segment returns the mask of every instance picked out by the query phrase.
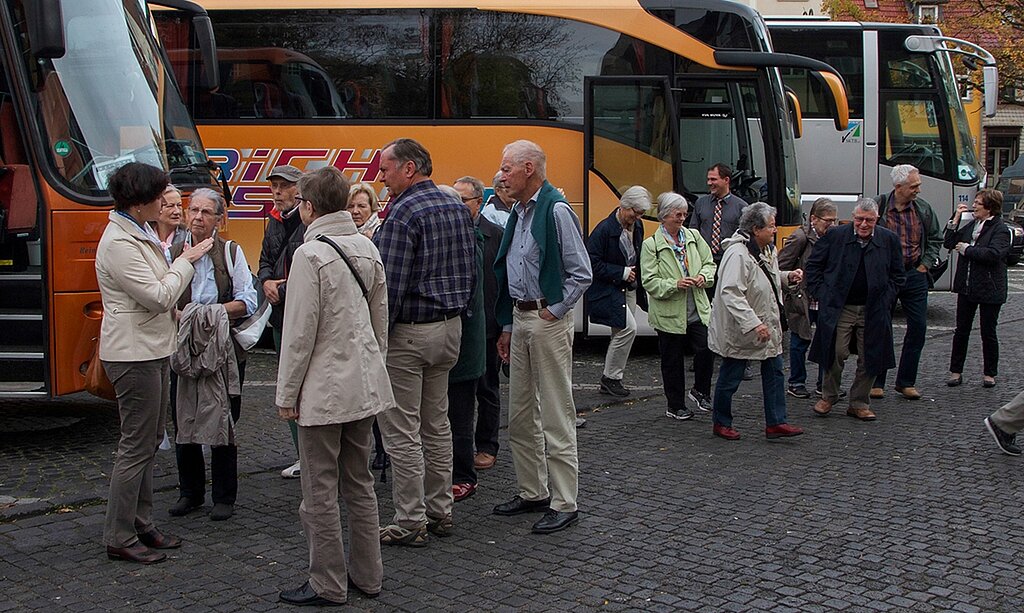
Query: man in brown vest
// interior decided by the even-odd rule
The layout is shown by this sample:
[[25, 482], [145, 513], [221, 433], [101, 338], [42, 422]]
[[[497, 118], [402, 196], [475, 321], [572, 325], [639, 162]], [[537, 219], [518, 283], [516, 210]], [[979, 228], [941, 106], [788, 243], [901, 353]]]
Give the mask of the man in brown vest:
[[[223, 304], [230, 321], [242, 318], [253, 313], [257, 305], [257, 296], [253, 286], [251, 273], [241, 248], [235, 242], [228, 246], [226, 241], [215, 233], [225, 214], [225, 202], [221, 194], [211, 189], [203, 188], [193, 192], [186, 215], [193, 245], [213, 235], [214, 244], [210, 251], [194, 264], [196, 273], [190, 286], [186, 288], [177, 306], [181, 310], [190, 302], [205, 304]], [[179, 477], [180, 499], [168, 511], [173, 516], [183, 516], [201, 507], [205, 498], [205, 464], [200, 444], [176, 444], [176, 454]], [[237, 492], [237, 447], [233, 444], [211, 447], [211, 491], [214, 505], [209, 517], [213, 520], [226, 520], [232, 516]], [[231, 418], [234, 423], [240, 418], [241, 395], [231, 397]], [[176, 428], [177, 420], [176, 377], [172, 375], [171, 406]], [[235, 349], [238, 362], [240, 380], [244, 380], [245, 354], [236, 344]], [[186, 245], [182, 243], [172, 246], [172, 256], [176, 256]], [[229, 258], [233, 261], [229, 270]]]

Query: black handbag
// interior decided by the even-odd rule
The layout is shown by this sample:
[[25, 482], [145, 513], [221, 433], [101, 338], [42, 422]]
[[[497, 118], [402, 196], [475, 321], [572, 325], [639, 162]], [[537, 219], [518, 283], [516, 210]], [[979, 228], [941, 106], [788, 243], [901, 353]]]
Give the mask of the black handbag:
[[949, 256], [948, 255], [944, 258], [937, 259], [935, 263], [928, 268], [928, 275], [929, 287], [933, 288], [936, 283], [947, 270], [949, 263]]

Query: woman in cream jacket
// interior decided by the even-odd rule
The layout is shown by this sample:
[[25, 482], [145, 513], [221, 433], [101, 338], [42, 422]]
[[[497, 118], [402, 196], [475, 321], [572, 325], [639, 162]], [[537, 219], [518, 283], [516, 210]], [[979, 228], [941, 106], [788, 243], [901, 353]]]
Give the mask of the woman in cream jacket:
[[197, 244], [168, 265], [162, 246], [149, 223], [158, 220], [169, 176], [160, 169], [145, 164], [130, 163], [117, 170], [109, 179], [108, 188], [116, 204], [96, 250], [96, 273], [104, 309], [100, 335], [99, 358], [116, 391], [121, 435], [112, 472], [104, 535], [108, 558], [146, 564], [163, 561], [167, 556], [158, 550], [180, 547], [180, 539], [159, 533], [152, 520], [152, 489], [154, 456], [163, 436], [169, 403], [169, 357], [175, 347], [176, 328], [172, 311], [174, 304], [195, 273], [191, 264], [211, 248], [212, 240]]

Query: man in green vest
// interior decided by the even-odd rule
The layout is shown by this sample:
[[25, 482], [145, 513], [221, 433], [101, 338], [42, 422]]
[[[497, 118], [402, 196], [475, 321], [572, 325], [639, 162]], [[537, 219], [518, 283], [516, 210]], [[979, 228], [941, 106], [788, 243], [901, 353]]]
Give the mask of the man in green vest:
[[500, 168], [502, 182], [515, 200], [494, 265], [498, 291], [495, 316], [502, 329], [497, 346], [499, 358], [510, 363], [509, 444], [517, 477], [519, 492], [511, 501], [495, 506], [493, 514], [509, 516], [532, 512], [546, 513], [533, 525], [532, 532], [542, 534], [561, 531], [577, 520], [578, 467], [575, 407], [572, 392], [573, 308], [592, 281], [592, 271], [578, 220], [561, 193], [546, 180], [546, 155], [537, 144], [522, 139], [506, 146]]

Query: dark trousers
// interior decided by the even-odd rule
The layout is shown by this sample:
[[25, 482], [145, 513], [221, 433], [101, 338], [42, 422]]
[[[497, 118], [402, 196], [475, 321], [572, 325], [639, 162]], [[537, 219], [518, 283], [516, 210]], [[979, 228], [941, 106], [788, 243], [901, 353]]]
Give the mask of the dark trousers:
[[477, 483], [477, 477], [474, 465], [474, 422], [476, 414], [476, 391], [478, 379], [468, 381], [454, 382], [448, 382], [448, 415], [451, 426], [453, 456], [452, 483]]
[[[235, 504], [237, 495], [237, 446], [233, 445], [211, 446], [211, 491], [213, 503]], [[202, 451], [202, 446], [198, 444], [176, 444], [175, 449], [179, 480], [180, 497], [196, 501], [205, 500], [205, 461]], [[171, 392], [172, 418], [177, 432], [176, 407], [177, 375], [171, 372]], [[232, 419], [236, 424], [240, 417], [241, 395], [230, 397], [230, 408]], [[239, 362], [240, 383], [244, 383], [245, 369], [245, 362]]]
[[[767, 427], [786, 423], [785, 378], [783, 371], [782, 355], [760, 361], [765, 420]], [[731, 403], [732, 398], [742, 381], [744, 372], [748, 364], [747, 360], [723, 357], [716, 386], [713, 404], [713, 423], [731, 428], [733, 419]]]
[[985, 376], [996, 377], [998, 372], [999, 345], [996, 331], [1001, 304], [980, 304], [972, 301], [961, 295], [957, 295], [956, 326], [953, 337], [950, 361], [950, 372], [962, 374], [967, 354], [968, 342], [976, 311], [980, 309], [980, 329], [983, 353], [983, 372]]
[[686, 390], [684, 356], [687, 352], [693, 354], [694, 372], [694, 389], [710, 397], [711, 393], [711, 382], [713, 371], [713, 353], [709, 350], [707, 340], [708, 329], [702, 322], [687, 323], [687, 334], [683, 335], [657, 330], [662, 377], [668, 408], [675, 410], [685, 408]]
[[[904, 337], [895, 383], [896, 387], [915, 387], [921, 355], [925, 342], [927, 323], [928, 280], [927, 273], [920, 272], [915, 269], [906, 270], [906, 283], [896, 296], [902, 306], [906, 319], [907, 330]], [[882, 371], [875, 379], [875, 387], [885, 388], [886, 372]]]
[[484, 374], [477, 382], [476, 390], [477, 418], [475, 435], [476, 451], [496, 456], [499, 448], [500, 404], [499, 377], [500, 364], [496, 349], [497, 338], [488, 338], [486, 342], [486, 369]]

